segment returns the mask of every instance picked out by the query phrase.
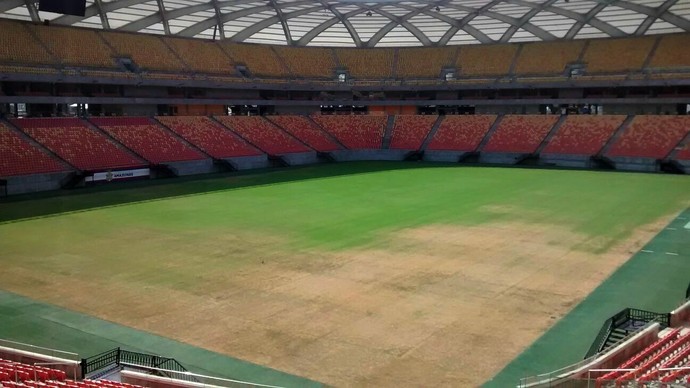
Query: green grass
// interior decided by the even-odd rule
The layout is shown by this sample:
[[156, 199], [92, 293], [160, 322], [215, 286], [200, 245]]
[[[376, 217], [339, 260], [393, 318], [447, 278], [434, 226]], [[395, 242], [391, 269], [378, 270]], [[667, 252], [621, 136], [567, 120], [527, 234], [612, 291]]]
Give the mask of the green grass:
[[[597, 243], [579, 248], [600, 252], [628, 237], [634, 229], [685, 207], [690, 199], [690, 179], [683, 176], [501, 168], [472, 168], [406, 163], [350, 163], [282, 170], [255, 175], [228, 174], [208, 179], [190, 178], [169, 181], [120, 184], [71, 192], [26, 196], [0, 201], [0, 265], [79, 276], [117, 276], [134, 285], [153, 283], [177, 287], [194, 287], [197, 280], [182, 268], [161, 266], [159, 253], [192, 257], [196, 251], [213, 252], [214, 246], [195, 247], [200, 236], [213, 237], [235, 234], [267, 235], [280, 238], [286, 250], [320, 249], [339, 250], [367, 246], [385, 247], [385, 236], [392, 231], [432, 224], [476, 225], [494, 221], [555, 224], [597, 239]], [[0, 336], [29, 342], [44, 343], [89, 354], [97, 347], [148, 345], [151, 352], [184, 356], [191, 348], [161, 339], [145, 341], [143, 333], [85, 317], [56, 309], [46, 314], [50, 306], [15, 301], [16, 296], [0, 292], [0, 316], [13, 323], [11, 328], [0, 328]], [[549, 348], [548, 357], [526, 357], [530, 370], [542, 372], [544, 367], [571, 361], [582, 349], [567, 344], [588, 342], [614, 303], [609, 298], [603, 309], [594, 304], [581, 306], [578, 314], [597, 313], [594, 324], [564, 326], [573, 332], [573, 337]], [[211, 360], [210, 372], [233, 370], [233, 377], [256, 377], [256, 370], [249, 367], [215, 367]], [[496, 380], [504, 384], [524, 375], [524, 363], [516, 369], [509, 369]], [[236, 261], [222, 263], [224, 270], [234, 270], [252, 258], [238, 252]], [[57, 324], [47, 316], [69, 314], [70, 325]], [[669, 296], [665, 291], [647, 297], [650, 305]], [[653, 264], [643, 263], [633, 271], [638, 277]], [[193, 364], [202, 368], [202, 361], [222, 356], [206, 354]], [[214, 257], [199, 257], [201, 274], [207, 270], [202, 263]], [[224, 363], [239, 365], [229, 358], [222, 358]], [[613, 282], [630, 281], [630, 275]], [[687, 265], [674, 271], [689, 269]], [[667, 276], [664, 271], [655, 276]]]

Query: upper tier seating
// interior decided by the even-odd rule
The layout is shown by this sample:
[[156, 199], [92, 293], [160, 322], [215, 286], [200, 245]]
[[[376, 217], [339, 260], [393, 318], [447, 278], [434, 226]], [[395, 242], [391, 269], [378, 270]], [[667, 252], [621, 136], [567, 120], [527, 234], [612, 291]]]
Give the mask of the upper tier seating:
[[312, 78], [319, 78], [334, 79], [336, 64], [333, 50], [329, 48], [284, 47], [280, 46], [275, 46], [274, 48], [278, 55], [282, 58], [292, 74], [299, 77]]
[[567, 64], [576, 61], [584, 46], [584, 41], [579, 40], [574, 41], [552, 42], [528, 43], [524, 44], [516, 63], [515, 73], [520, 75], [531, 74], [562, 74], [565, 70]]
[[259, 116], [217, 116], [216, 118], [226, 126], [233, 130], [268, 154], [275, 155], [291, 153], [310, 152], [310, 149], [264, 118]]
[[234, 64], [232, 60], [220, 47], [216, 42], [194, 39], [188, 39], [163, 37], [164, 42], [189, 66], [192, 71], [203, 73], [235, 74]]
[[591, 156], [597, 154], [620, 126], [627, 117], [622, 115], [610, 116], [570, 115], [557, 131], [556, 133], [542, 152], [545, 154], [564, 154], [587, 155]]
[[445, 116], [432, 140], [428, 145], [427, 150], [434, 150], [471, 151], [475, 151], [488, 131], [496, 120], [496, 115], [453, 115], [451, 116]]
[[27, 141], [4, 124], [0, 122], [0, 177], [46, 173], [65, 171], [67, 168], [44, 151]]
[[146, 34], [107, 32], [99, 32], [102, 36], [114, 49], [118, 56], [131, 58], [140, 67], [145, 70], [159, 70], [175, 72], [182, 71], [185, 67], [165, 44], [160, 37]]
[[341, 148], [334, 142], [312, 121], [305, 116], [287, 115], [285, 116], [270, 116], [268, 119], [284, 129], [289, 133], [319, 152], [330, 152]]
[[144, 166], [148, 164], [141, 160], [100, 133], [90, 128], [78, 118], [43, 118], [41, 119], [17, 119], [12, 122], [25, 132], [72, 165], [81, 170], [95, 171]]
[[66, 65], [89, 67], [115, 68], [114, 54], [97, 33], [95, 30], [82, 28], [72, 28], [55, 26], [27, 25], [51, 51]]
[[587, 65], [586, 69], [588, 73], [606, 72], [622, 72], [634, 70], [641, 70], [653, 46], [656, 39], [655, 37], [638, 37], [634, 38], [606, 39], [599, 39], [591, 40], [583, 56], [583, 60]]
[[690, 64], [690, 50], [686, 49], [690, 46], [690, 33], [683, 33], [681, 34], [676, 34], [663, 36], [649, 64], [650, 68], [668, 69], [679, 68], [687, 68]]
[[397, 149], [420, 150], [422, 144], [438, 117], [435, 115], [397, 115], [395, 119], [390, 148]]
[[93, 118], [91, 121], [126, 146], [149, 161], [154, 164], [176, 161], [198, 160], [207, 158], [196, 150], [191, 148], [157, 124], [146, 118], [133, 118], [118, 117], [114, 118]]
[[335, 50], [340, 62], [347, 70], [352, 78], [359, 79], [372, 79], [391, 78], [393, 69], [394, 50], [388, 48], [348, 49], [344, 48]]
[[382, 140], [387, 121], [387, 116], [355, 115], [315, 115], [311, 117], [322, 127], [334, 136], [345, 146], [350, 149], [380, 149], [382, 144]]
[[439, 78], [441, 69], [445, 67], [455, 67], [455, 62], [457, 54], [457, 47], [439, 47], [437, 48], [399, 48], [396, 74], [397, 78]]
[[245, 44], [223, 43], [222, 45], [230, 55], [237, 63], [246, 65], [251, 74], [258, 77], [285, 77], [289, 74], [280, 59], [271, 46], [256, 44]]
[[614, 157], [634, 157], [662, 159], [668, 155], [673, 149], [686, 135], [690, 129], [690, 116], [636, 116], [628, 127], [623, 132], [607, 153], [607, 156]]
[[512, 44], [497, 44], [493, 45], [473, 45], [460, 47], [456, 65], [460, 70], [460, 74], [464, 76], [495, 76], [508, 74], [516, 53], [518, 45]]
[[0, 19], [0, 61], [27, 64], [55, 64], [56, 60], [51, 55], [30, 33], [26, 24], [4, 19]]
[[156, 118], [173, 131], [211, 156], [219, 159], [224, 158], [260, 155], [262, 153], [233, 133], [207, 117], [199, 116], [162, 116]]
[[490, 138], [483, 151], [488, 152], [501, 152], [534, 153], [547, 135], [558, 119], [558, 116], [534, 115], [506, 115]]

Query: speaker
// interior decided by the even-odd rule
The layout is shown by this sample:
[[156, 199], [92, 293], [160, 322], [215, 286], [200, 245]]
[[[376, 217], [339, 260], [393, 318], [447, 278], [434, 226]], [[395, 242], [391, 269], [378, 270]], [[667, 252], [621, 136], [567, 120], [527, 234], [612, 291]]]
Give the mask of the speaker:
[[39, 11], [78, 16], [85, 16], [86, 0], [39, 0]]

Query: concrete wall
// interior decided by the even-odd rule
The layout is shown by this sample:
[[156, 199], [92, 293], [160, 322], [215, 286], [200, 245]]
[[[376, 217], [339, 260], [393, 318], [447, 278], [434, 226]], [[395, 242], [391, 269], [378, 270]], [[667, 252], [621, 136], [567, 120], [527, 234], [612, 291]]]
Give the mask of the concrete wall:
[[213, 163], [213, 159], [204, 159], [202, 160], [189, 161], [177, 162], [172, 162], [164, 163], [170, 168], [179, 176], [202, 174], [210, 173], [217, 171], [216, 167]]
[[261, 155], [257, 156], [236, 157], [224, 159], [227, 161], [237, 170], [246, 170], [253, 169], [266, 168], [270, 167], [270, 163], [268, 159], [267, 155]]
[[478, 160], [482, 163], [491, 163], [508, 165], [512, 165], [518, 163], [516, 162], [526, 154], [522, 153], [489, 153], [481, 152]]
[[677, 327], [683, 325], [687, 325], [690, 321], [690, 299], [687, 302], [676, 309], [671, 313], [670, 323], [671, 327]]
[[180, 387], [199, 388], [204, 387], [209, 388], [218, 387], [218, 386], [206, 384], [190, 382], [168, 378], [161, 377], [143, 373], [127, 370], [123, 370], [120, 374], [121, 382], [138, 385], [140, 386], [154, 388]]
[[284, 154], [280, 155], [289, 165], [293, 166], [298, 165], [315, 164], [319, 162], [316, 152], [308, 152], [304, 153], [296, 153]]
[[591, 166], [590, 158], [588, 156], [576, 155], [565, 155], [547, 154], [549, 155], [542, 154], [540, 157], [540, 164], [554, 165], [563, 167], [586, 168], [592, 167]]
[[7, 182], [7, 195], [14, 195], [42, 191], [59, 190], [63, 181], [71, 173], [66, 173], [62, 173], [40, 174], [11, 177], [6, 178]]
[[462, 156], [466, 154], [466, 152], [452, 151], [424, 151], [423, 161], [436, 162], [440, 162], [457, 163]]
[[336, 161], [400, 161], [404, 160], [405, 156], [411, 151], [405, 150], [339, 150], [337, 151], [333, 151], [331, 154]]
[[619, 157], [615, 158], [611, 158], [615, 163], [615, 168], [618, 170], [631, 171], [654, 172], [659, 172], [659, 167], [654, 159], [635, 158]]

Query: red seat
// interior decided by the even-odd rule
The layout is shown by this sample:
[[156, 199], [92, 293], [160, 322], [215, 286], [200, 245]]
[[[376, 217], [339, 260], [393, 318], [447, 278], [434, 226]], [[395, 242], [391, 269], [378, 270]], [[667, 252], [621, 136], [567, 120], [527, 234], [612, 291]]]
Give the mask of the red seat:
[[306, 117], [294, 115], [287, 115], [283, 116], [270, 116], [268, 119], [282, 128], [292, 135], [316, 150], [322, 152], [327, 152], [337, 150], [341, 148], [335, 143], [313, 122]]
[[387, 121], [387, 116], [361, 115], [315, 115], [311, 117], [323, 128], [337, 139], [341, 143], [348, 148], [356, 150], [361, 149], [380, 149], [382, 144], [383, 137]]
[[217, 118], [222, 124], [231, 129], [267, 153], [275, 155], [281, 154], [307, 152], [312, 150], [264, 118], [259, 116], [218, 116]]
[[262, 153], [239, 137], [219, 124], [207, 117], [199, 116], [189, 116], [185, 117], [175, 116], [162, 116], [156, 118], [173, 131], [211, 156], [220, 159], [224, 158], [261, 155]]
[[428, 150], [465, 151], [475, 151], [490, 128], [496, 119], [495, 115], [453, 115], [444, 117], [434, 137], [427, 147]]
[[121, 168], [139, 167], [148, 164], [121, 147], [100, 133], [90, 128], [78, 118], [45, 118], [43, 119], [17, 119], [12, 122], [23, 129], [22, 130], [72, 165], [81, 170], [103, 170]]
[[558, 116], [536, 115], [506, 115], [490, 138], [483, 151], [488, 152], [499, 152], [534, 153], [548, 134], [558, 119]]
[[147, 118], [120, 118], [95, 118], [91, 121], [107, 132], [123, 144], [152, 163], [157, 164], [176, 161], [200, 160], [207, 157], [191, 148], [157, 124]]
[[419, 150], [438, 117], [435, 115], [397, 115], [395, 120], [390, 147], [392, 149]]
[[613, 116], [572, 115], [567, 117], [566, 121], [562, 124], [554, 136], [543, 150], [542, 154], [562, 154], [585, 155], [591, 156], [599, 153], [606, 143], [623, 122], [626, 116], [619, 115]]

